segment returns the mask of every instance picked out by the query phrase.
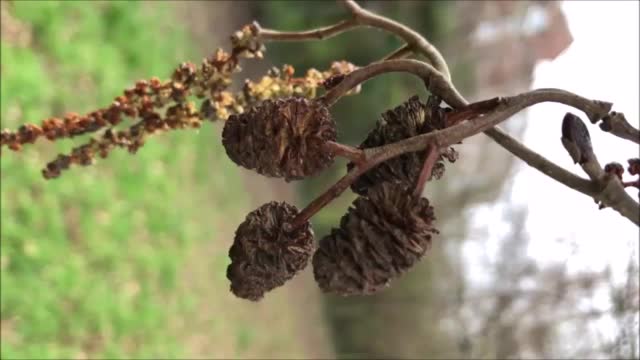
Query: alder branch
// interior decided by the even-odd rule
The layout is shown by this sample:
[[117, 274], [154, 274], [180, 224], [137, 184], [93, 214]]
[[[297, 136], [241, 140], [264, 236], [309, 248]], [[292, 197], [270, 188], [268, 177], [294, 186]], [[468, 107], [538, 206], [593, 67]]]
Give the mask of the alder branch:
[[[631, 125], [626, 119], [623, 113], [612, 111], [611, 113], [603, 117], [601, 122], [599, 125], [601, 129], [623, 139], [629, 140], [637, 144], [640, 144], [640, 131]], [[591, 122], [595, 123], [598, 121], [593, 121]]]
[[[343, 5], [349, 10], [353, 17], [362, 23], [394, 33], [406, 41], [406, 45], [388, 56], [393, 59], [404, 57], [410, 54], [406, 50], [411, 50], [419, 52], [429, 59], [442, 59], [442, 62], [434, 61], [438, 65], [434, 67], [415, 60], [411, 63], [396, 63], [396, 65], [383, 65], [379, 63], [371, 64], [371, 72], [355, 70], [355, 75], [347, 76], [343, 81], [324, 96], [324, 102], [333, 104], [343, 94], [347, 92], [345, 89], [354, 87], [356, 83], [360, 83], [378, 74], [377, 71], [385, 72], [385, 66], [389, 66], [388, 71], [404, 71], [413, 73], [429, 80], [426, 84], [430, 91], [444, 99], [451, 107], [458, 108], [468, 105], [468, 101], [462, 97], [455, 87], [448, 79], [448, 75], [437, 74], [438, 70], [447, 69], [443, 72], [448, 74], [446, 63], [439, 51], [418, 33], [405, 26], [385, 17], [380, 16], [365, 10], [352, 0], [342, 0]], [[547, 175], [558, 174], [559, 167], [544, 157], [529, 148], [499, 128], [495, 127], [488, 130], [484, 133], [508, 151], [543, 173]], [[280, 40], [287, 41], [290, 36], [270, 30], [268, 40]], [[306, 31], [304, 37], [309, 40], [318, 39], [310, 35], [314, 31]], [[563, 176], [553, 178], [559, 181], [566, 180]], [[397, 70], [391, 70], [393, 66], [398, 66]], [[337, 24], [328, 28], [338, 28]], [[266, 29], [259, 29], [261, 34]], [[598, 117], [592, 115], [594, 119]], [[340, 29], [344, 31], [348, 29]]]
[[[499, 103], [494, 111], [471, 120], [465, 121], [444, 129], [427, 133], [382, 146], [364, 149], [364, 159], [354, 168], [336, 183], [305, 207], [292, 222], [290, 226], [294, 228], [306, 222], [316, 213], [350, 186], [358, 177], [379, 164], [406, 153], [422, 151], [429, 147], [440, 148], [445, 148], [484, 131], [508, 119], [518, 112], [533, 105], [544, 102], [556, 102], [573, 106], [589, 114], [599, 113], [608, 103], [586, 99], [567, 91], [556, 89], [538, 89], [511, 97], [499, 98]], [[595, 198], [603, 196], [594, 182], [582, 178], [552, 163], [546, 164], [543, 157], [536, 153], [537, 157], [529, 158], [533, 165], [541, 166], [543, 172], [547, 175], [569, 187], [584, 194]], [[637, 224], [637, 220], [630, 218], [634, 214], [626, 209], [615, 209]], [[605, 199], [614, 206], [619, 206], [617, 197]], [[424, 166], [429, 168], [429, 163]]]
[[289, 32], [269, 29], [264, 29], [256, 22], [253, 23], [254, 28], [261, 40], [270, 41], [292, 41], [321, 40], [327, 39], [333, 37], [353, 28], [359, 27], [359, 24], [353, 19], [347, 19], [332, 25], [320, 28], [297, 32], [293, 31]]
[[383, 58], [383, 61], [386, 60], [401, 59], [406, 57], [412, 54], [413, 50], [411, 46], [407, 44], [404, 45]]
[[[430, 65], [417, 60], [403, 59], [398, 59], [374, 63], [353, 71], [345, 76], [343, 80], [323, 96], [317, 99], [328, 106], [332, 105], [346, 93], [370, 79], [381, 74], [392, 72], [405, 72], [410, 73], [422, 79], [430, 92], [440, 97], [448, 104], [455, 108], [466, 107], [470, 105], [443, 75]], [[590, 100], [565, 90], [549, 88], [544, 88], [521, 94], [513, 97], [503, 98], [505, 102], [518, 103], [520, 98], [527, 98], [526, 101], [539, 102], [557, 102], [580, 109], [591, 118], [603, 117], [611, 110], [612, 103], [596, 100]]]
[[592, 182], [576, 175], [559, 166], [552, 162], [550, 162], [539, 154], [532, 151], [527, 147], [504, 132], [500, 131], [491, 136], [494, 141], [508, 149], [514, 155], [521, 158], [530, 166], [537, 169], [541, 172], [566, 186], [589, 196], [594, 197], [597, 193], [597, 188]]
[[[462, 97], [450, 80], [450, 75], [446, 62], [438, 50], [421, 35], [408, 27], [385, 17], [373, 13], [362, 8], [352, 0], [340, 0], [358, 24], [379, 28], [395, 34], [405, 41], [406, 45], [386, 57], [387, 61], [373, 65], [381, 64], [376, 68], [369, 68], [370, 73], [364, 70], [357, 73], [351, 77], [347, 76], [338, 86], [325, 95], [323, 100], [328, 104], [334, 104], [346, 90], [380, 73], [391, 71], [408, 71], [420, 76], [420, 71], [427, 69], [428, 76], [421, 76], [431, 92], [440, 97], [452, 107], [459, 108], [468, 105], [468, 101]], [[630, 204], [619, 190], [613, 192], [618, 195], [601, 200], [598, 192], [594, 193], [594, 186], [587, 184], [588, 180], [582, 179], [563, 169], [510, 136], [498, 127], [490, 127], [485, 129], [484, 133], [507, 150], [541, 172], [566, 185], [607, 204], [622, 213], [633, 222], [638, 224], [637, 209], [637, 203], [631, 214], [625, 210]], [[618, 116], [615, 126], [609, 123], [613, 134], [637, 143], [639, 138], [637, 130], [625, 121], [621, 121]], [[421, 54], [431, 61], [432, 66], [430, 70], [427, 64], [419, 65], [406, 63], [401, 66], [396, 61], [395, 65], [389, 65], [388, 71], [384, 70], [387, 64], [409, 55], [409, 49]], [[585, 111], [590, 120], [594, 123], [604, 118], [610, 110], [612, 104], [603, 102], [599, 105], [601, 111]], [[574, 107], [576, 98], [568, 97], [561, 102]], [[440, 76], [433, 74], [431, 69], [441, 72]], [[392, 70], [394, 66], [399, 67]]]
[[343, 157], [351, 161], [357, 165], [363, 163], [365, 159], [365, 155], [363, 150], [350, 146], [342, 144], [332, 141], [328, 141], [324, 143], [324, 148], [329, 152], [334, 154], [334, 155]]
[[413, 193], [415, 197], [421, 196], [424, 191], [424, 188], [428, 180], [431, 176], [433, 168], [437, 161], [440, 153], [440, 148], [434, 145], [427, 145], [427, 153], [419, 176], [417, 182], [416, 186]]
[[411, 49], [420, 49], [420, 51], [439, 72], [448, 80], [451, 78], [447, 63], [436, 47], [429, 42], [416, 31], [405, 25], [391, 20], [385, 17], [376, 14], [361, 7], [354, 0], [342, 0], [344, 6], [351, 14], [358, 24], [383, 29], [396, 35], [404, 40]]
[[364, 67], [355, 70], [346, 75], [344, 79], [323, 96], [318, 99], [327, 106], [331, 106], [335, 103], [350, 90], [374, 77], [384, 73], [395, 72], [405, 72], [413, 74], [421, 78], [429, 90], [440, 97], [451, 106], [456, 107], [463, 107], [467, 105], [464, 99], [445, 77], [432, 66], [421, 61], [408, 59], [399, 59], [373, 63]]
[[499, 98], [500, 105], [492, 112], [470, 121], [466, 121], [454, 126], [432, 133], [423, 134], [399, 141], [395, 143], [385, 145], [381, 148], [399, 148], [402, 153], [406, 152], [421, 151], [426, 147], [425, 140], [435, 133], [441, 138], [438, 146], [445, 146], [450, 145], [490, 128], [504, 121], [521, 110], [536, 104], [546, 102], [553, 102], [560, 103], [572, 106], [588, 114], [597, 113], [600, 106], [607, 106], [602, 102], [589, 100], [564, 90], [556, 89], [538, 89], [510, 97]]
[[591, 180], [591, 186], [595, 188], [597, 192], [591, 196], [603, 207], [611, 207], [622, 215], [628, 218], [637, 225], [640, 225], [640, 207], [637, 202], [630, 197], [624, 189], [625, 185], [619, 176], [615, 174], [606, 172], [601, 165], [593, 149], [588, 129], [580, 117], [568, 112], [563, 118], [562, 129], [562, 143], [565, 148], [574, 161], [574, 163], [578, 163]]
[[[365, 10], [352, 0], [342, 0], [343, 5], [351, 12], [353, 17], [378, 28], [391, 32], [404, 39], [414, 50], [419, 52], [429, 59], [443, 59], [439, 51], [425, 39], [422, 35], [395, 21], [385, 17], [380, 16], [369, 11]], [[535, 165], [535, 168], [548, 175], [548, 169], [553, 168], [555, 164], [525, 146], [499, 128], [486, 129], [488, 130], [484, 133], [530, 165]], [[443, 79], [449, 83], [445, 86], [439, 83], [435, 84], [428, 84], [430, 91], [444, 99], [449, 105], [455, 108], [466, 106], [469, 102], [462, 97], [453, 84], [449, 80], [448, 71], [443, 73], [442, 77], [433, 76], [432, 78], [438, 80]], [[589, 118], [594, 122], [603, 117], [607, 113], [588, 113]], [[435, 66], [437, 70], [441, 70], [439, 66]], [[444, 66], [446, 69], [446, 62], [443, 60]]]

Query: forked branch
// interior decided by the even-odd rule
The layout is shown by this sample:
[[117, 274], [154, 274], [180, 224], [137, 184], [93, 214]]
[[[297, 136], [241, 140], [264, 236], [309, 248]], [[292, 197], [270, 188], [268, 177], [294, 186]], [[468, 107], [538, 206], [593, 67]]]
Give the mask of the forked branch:
[[[379, 28], [394, 34], [403, 39], [407, 44], [388, 55], [381, 61], [355, 71], [345, 77], [343, 81], [321, 98], [328, 105], [332, 105], [351, 88], [381, 73], [399, 71], [412, 73], [422, 78], [430, 91], [441, 98], [455, 109], [468, 106], [468, 101], [462, 97], [453, 84], [446, 62], [438, 50], [419, 33], [402, 24], [364, 9], [352, 0], [340, 0], [357, 24]], [[509, 110], [495, 111], [500, 115], [494, 118], [487, 115], [483, 121], [475, 121], [466, 128], [455, 126], [442, 132], [451, 131], [455, 132], [465, 130], [482, 131], [507, 150], [544, 174], [613, 208], [638, 225], [638, 204], [627, 196], [622, 185], [610, 191], [616, 196], [603, 196], [601, 184], [581, 178], [560, 167], [510, 136], [495, 125], [512, 115], [519, 106], [512, 104]], [[536, 102], [547, 101], [555, 101], [579, 108], [584, 111], [593, 123], [603, 120], [601, 127], [615, 135], [638, 143], [640, 139], [639, 131], [632, 127], [622, 115], [609, 114], [611, 103], [588, 100], [561, 90], [543, 89], [542, 92], [527, 94], [528, 100]], [[410, 150], [423, 149], [430, 143], [424, 139], [435, 134], [426, 134], [394, 144], [388, 144], [386, 149], [377, 149], [382, 153], [398, 155]], [[427, 58], [431, 65], [415, 60], [400, 60], [412, 53], [421, 54]], [[355, 175], [353, 171], [340, 181], [345, 181]], [[340, 30], [347, 30], [354, 27], [350, 21], [348, 26]], [[307, 39], [314, 39], [309, 32], [304, 32]], [[279, 40], [278, 37], [269, 36], [267, 40]], [[553, 96], [554, 100], [541, 100], [548, 96]], [[341, 23], [328, 28], [337, 29]], [[338, 35], [338, 31], [332, 31], [331, 35]]]

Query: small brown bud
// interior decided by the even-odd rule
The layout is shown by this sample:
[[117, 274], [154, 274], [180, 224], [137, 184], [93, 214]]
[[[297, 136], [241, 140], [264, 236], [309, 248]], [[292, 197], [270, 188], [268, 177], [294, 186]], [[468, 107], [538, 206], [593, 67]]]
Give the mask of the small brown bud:
[[561, 140], [563, 145], [575, 163], [583, 164], [588, 161], [593, 154], [592, 146], [588, 129], [582, 120], [577, 116], [571, 113], [566, 113], [562, 123], [562, 135]]
[[633, 159], [629, 159], [628, 162], [629, 165], [627, 171], [628, 169], [629, 174], [634, 175], [639, 175], [640, 173], [640, 158], [631, 158]]
[[149, 83], [145, 80], [140, 80], [135, 83], [135, 92], [139, 95], [144, 95], [146, 92], [147, 87], [148, 89]]
[[622, 180], [622, 176], [624, 173], [624, 168], [620, 163], [616, 162], [612, 162], [605, 165], [604, 170], [606, 173], [615, 175], [621, 180]]

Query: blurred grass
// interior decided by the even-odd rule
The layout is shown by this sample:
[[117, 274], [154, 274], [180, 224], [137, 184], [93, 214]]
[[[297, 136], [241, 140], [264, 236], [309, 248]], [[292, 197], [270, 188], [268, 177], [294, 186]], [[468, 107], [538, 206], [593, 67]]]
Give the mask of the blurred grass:
[[[224, 275], [227, 259], [228, 233], [219, 238], [222, 223], [238, 224], [249, 205], [235, 166], [225, 156], [220, 144], [218, 130], [207, 126], [197, 134], [193, 131], [176, 132], [150, 139], [135, 157], [117, 150], [90, 168], [73, 168], [54, 181], [44, 181], [40, 169], [58, 153], [80, 143], [82, 139], [55, 144], [44, 141], [26, 148], [20, 153], [3, 152], [0, 164], [2, 225], [0, 232], [2, 358], [125, 358], [182, 357], [188, 352], [173, 329], [176, 319], [194, 317], [196, 299], [188, 294], [175, 294], [183, 285], [182, 270], [189, 265], [186, 257], [199, 244], [216, 241], [222, 250], [201, 258], [211, 262], [214, 272], [207, 281], [218, 291], [228, 293], [228, 285]], [[37, 122], [46, 117], [72, 111], [83, 113], [106, 105], [137, 79], [155, 76], [166, 78], [177, 63], [198, 58], [182, 25], [172, 19], [171, 3], [156, 2], [151, 5], [139, 2], [16, 1], [6, 5], [11, 15], [33, 34], [31, 44], [21, 46], [3, 38], [1, 42], [1, 127], [15, 128], [24, 122]], [[231, 328], [238, 353], [252, 344], [251, 331], [244, 324], [237, 329]]]

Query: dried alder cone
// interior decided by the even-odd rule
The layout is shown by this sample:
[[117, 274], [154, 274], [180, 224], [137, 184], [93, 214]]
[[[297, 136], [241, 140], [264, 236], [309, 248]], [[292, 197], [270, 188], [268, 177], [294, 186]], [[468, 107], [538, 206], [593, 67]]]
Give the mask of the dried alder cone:
[[289, 232], [284, 231], [284, 224], [290, 221], [298, 214], [298, 210], [293, 206], [286, 203], [271, 202], [264, 205], [248, 214], [245, 220], [238, 228], [236, 232], [234, 242], [229, 251], [229, 256], [232, 262], [227, 268], [227, 276], [231, 283], [231, 290], [236, 296], [254, 301], [260, 300], [266, 292], [282, 285], [300, 271], [306, 267], [314, 249], [313, 238], [313, 232], [309, 222]]
[[425, 253], [430, 247], [432, 234], [439, 232], [432, 226], [435, 219], [434, 210], [426, 198], [412, 196], [413, 187], [402, 184], [394, 184], [386, 182], [369, 189], [368, 195], [358, 197], [341, 220], [340, 226], [320, 241], [319, 249], [315, 253], [312, 261], [315, 279], [322, 290], [343, 295], [372, 294], [386, 287], [392, 279], [398, 277], [412, 267]]
[[269, 177], [282, 177], [287, 181], [299, 179], [316, 174], [330, 165], [335, 157], [323, 148], [325, 143], [336, 139], [336, 128], [327, 108], [319, 102], [302, 98], [291, 98], [265, 101], [242, 114], [232, 116], [226, 121], [222, 136], [222, 141], [229, 158], [237, 164]]
[[[426, 104], [422, 103], [417, 96], [413, 96], [409, 100], [392, 110], [386, 111], [373, 129], [358, 148], [365, 149], [385, 145], [422, 134], [445, 128], [445, 115], [448, 110], [439, 106], [440, 100], [436, 97], [430, 97]], [[367, 189], [385, 181], [392, 181], [410, 185], [416, 185], [427, 152], [407, 153], [385, 162], [365, 173], [352, 184], [351, 189], [356, 193], [362, 195], [366, 194]], [[450, 147], [441, 154], [432, 171], [431, 179], [439, 179], [443, 176], [445, 169], [444, 159], [454, 163], [458, 157], [457, 151]], [[355, 166], [352, 162], [346, 166], [350, 170]]]

